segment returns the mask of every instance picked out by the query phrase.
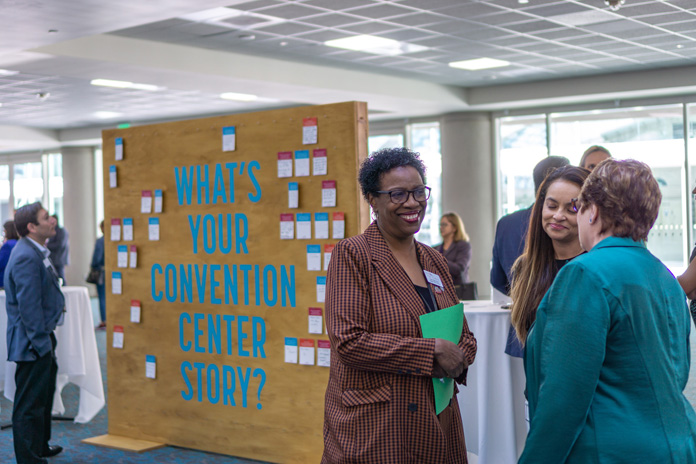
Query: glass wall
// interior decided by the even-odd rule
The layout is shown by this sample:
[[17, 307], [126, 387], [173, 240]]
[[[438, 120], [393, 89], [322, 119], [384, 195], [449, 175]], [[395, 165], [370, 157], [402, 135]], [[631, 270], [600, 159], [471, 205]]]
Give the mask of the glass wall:
[[2, 224], [13, 217], [13, 211], [11, 207], [10, 188], [10, 172], [9, 165], [5, 164], [0, 165], [0, 224]]
[[[660, 186], [663, 198], [658, 218], [648, 237], [648, 248], [675, 273], [681, 273], [687, 264], [689, 246], [688, 227], [695, 228], [693, 219], [689, 227], [686, 214], [692, 185], [687, 185], [684, 104], [575, 112], [564, 112], [522, 117], [507, 117], [499, 119], [499, 163], [502, 177], [500, 202], [503, 215], [531, 204], [517, 201], [530, 191], [532, 167], [543, 155], [547, 145], [546, 129], [549, 133], [549, 154], [567, 157], [573, 165], [577, 165], [584, 151], [591, 145], [600, 145], [606, 147], [617, 160], [631, 158], [644, 162], [650, 166]], [[517, 173], [528, 174], [526, 189], [519, 186], [520, 177], [513, 186], [506, 180]], [[696, 159], [691, 166], [690, 179], [696, 179]], [[694, 128], [692, 122], [688, 134], [693, 146]], [[688, 110], [694, 114], [693, 105]], [[542, 155], [534, 157], [534, 153]]]
[[[403, 133], [396, 131], [390, 133], [371, 135], [368, 139], [368, 149], [370, 153], [382, 148], [400, 147], [406, 146], [412, 150], [419, 153], [427, 169], [426, 182], [431, 189], [431, 196], [423, 223], [416, 239], [424, 243], [434, 245], [441, 241], [439, 234], [439, 219], [442, 213], [441, 190], [441, 173], [442, 169], [440, 135], [440, 127], [438, 122], [428, 122], [424, 123], [405, 124]], [[403, 140], [406, 133], [406, 142]]]
[[533, 180], [533, 167], [548, 154], [547, 143], [546, 120], [545, 115], [532, 115], [534, 116], [502, 118], [498, 121], [499, 143], [499, 196], [501, 200], [500, 216], [522, 209], [527, 208], [534, 202], [535, 194]]

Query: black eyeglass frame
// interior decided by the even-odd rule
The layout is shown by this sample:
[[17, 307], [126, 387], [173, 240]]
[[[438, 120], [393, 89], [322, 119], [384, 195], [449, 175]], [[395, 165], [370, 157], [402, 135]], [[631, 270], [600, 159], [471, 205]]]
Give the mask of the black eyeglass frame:
[[[391, 202], [395, 204], [402, 204], [406, 203], [411, 195], [413, 195], [414, 199], [419, 202], [427, 201], [429, 199], [431, 192], [431, 188], [427, 186], [422, 186], [411, 190], [399, 189], [390, 190], [386, 191], [377, 191], [374, 193], [381, 194], [389, 194]], [[398, 194], [401, 193], [405, 193], [406, 195], [403, 201], [399, 202], [394, 199], [394, 193]], [[416, 191], [423, 190], [424, 194], [424, 198], [419, 200], [416, 196]]]

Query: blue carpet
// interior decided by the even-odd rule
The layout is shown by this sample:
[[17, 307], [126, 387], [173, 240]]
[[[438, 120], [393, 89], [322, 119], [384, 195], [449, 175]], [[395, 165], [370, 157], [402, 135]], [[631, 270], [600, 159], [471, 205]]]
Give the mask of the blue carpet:
[[[156, 450], [140, 453], [122, 451], [81, 443], [81, 439], [108, 434], [107, 411], [106, 406], [93, 420], [86, 424], [77, 424], [71, 421], [53, 421], [51, 444], [63, 446], [64, 451], [57, 456], [49, 459], [50, 464], [91, 464], [96, 462], [103, 464], [141, 463], [145, 464], [158, 463], [187, 464], [199, 463], [206, 464], [267, 464], [263, 462], [169, 446]], [[14, 463], [15, 459], [11, 429], [0, 430], [0, 464]], [[68, 384], [63, 391], [63, 399], [66, 410], [65, 416], [74, 417], [77, 412], [79, 390], [74, 384]], [[106, 396], [108, 402], [108, 393], [106, 389], [106, 331], [96, 331], [96, 336]], [[11, 422], [12, 403], [0, 395], [0, 424], [6, 424]], [[97, 299], [92, 299], [94, 321], [99, 321]]]

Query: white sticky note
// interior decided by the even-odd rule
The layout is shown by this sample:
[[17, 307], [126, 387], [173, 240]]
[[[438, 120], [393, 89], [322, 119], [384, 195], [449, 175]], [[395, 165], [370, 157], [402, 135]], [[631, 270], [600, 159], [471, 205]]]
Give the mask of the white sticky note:
[[310, 213], [298, 213], [297, 216], [296, 226], [297, 232], [297, 239], [311, 239], [311, 228], [312, 222]]
[[303, 118], [303, 145], [312, 144], [316, 144], [318, 137], [318, 132], [317, 130], [318, 126], [316, 117], [312, 118]]
[[329, 226], [328, 213], [315, 213], [315, 239], [329, 239]]
[[312, 334], [321, 334], [322, 332], [323, 326], [322, 308], [314, 308], [310, 307], [308, 310], [308, 332]]
[[309, 161], [309, 150], [296, 150], [295, 153], [295, 177], [310, 176]]
[[112, 294], [122, 294], [122, 276], [120, 272], [112, 272]]
[[141, 302], [138, 300], [131, 300], [131, 308], [130, 306], [131, 312], [130, 321], [134, 323], [140, 323], [141, 321]]
[[119, 245], [117, 248], [117, 267], [122, 268], [127, 268], [128, 266], [128, 247], [125, 245]]
[[113, 241], [120, 241], [121, 239], [121, 219], [119, 218], [112, 218], [111, 221], [111, 227], [110, 240]]
[[235, 126], [230, 126], [226, 127], [223, 127], [222, 144], [222, 151], [225, 152], [231, 151], [235, 151], [236, 139], [236, 133]]
[[298, 343], [297, 338], [285, 337], [285, 354], [284, 358], [286, 363], [292, 363], [297, 364], [298, 360], [297, 361], [298, 353]]
[[294, 239], [294, 214], [280, 214], [280, 239]]
[[330, 340], [317, 340], [317, 365], [324, 367], [330, 367]]
[[327, 175], [327, 149], [314, 149], [313, 152], [313, 176], [323, 175]]
[[326, 284], [326, 277], [324, 276], [319, 276], [317, 277], [316, 286], [316, 290], [317, 302], [321, 303], [325, 302]]
[[327, 181], [322, 181], [322, 207], [336, 207], [336, 180], [329, 180]]
[[152, 191], [148, 190], [143, 190], [141, 193], [141, 213], [148, 213], [148, 214], [152, 212]]
[[131, 218], [124, 218], [123, 221], [123, 237], [124, 241], [133, 241], [133, 219]]
[[160, 233], [159, 218], [148, 218], [148, 236], [149, 240], [154, 241], [158, 241], [160, 238]]
[[130, 248], [130, 268], [137, 268], [137, 249], [135, 245], [131, 245]]
[[314, 345], [314, 340], [310, 339], [300, 339], [299, 358], [299, 364], [304, 365], [314, 365], [314, 356], [315, 352]]
[[333, 225], [332, 230], [333, 228], [332, 239], [341, 239], [345, 238], [345, 217], [343, 212], [337, 212], [333, 214]]
[[332, 244], [325, 244], [324, 247], [324, 270], [327, 271], [329, 267], [332, 252], [336, 245]]
[[146, 355], [146, 377], [149, 378], [155, 379], [156, 377], [156, 360], [155, 356], [151, 355]]
[[292, 177], [293, 156], [292, 152], [278, 152], [278, 178]]
[[116, 166], [112, 164], [109, 168], [109, 182], [110, 188], [116, 188], [117, 186], [117, 173]]
[[298, 208], [299, 204], [299, 184], [296, 182], [290, 182], [288, 185], [288, 208]]
[[114, 326], [113, 337], [113, 342], [112, 344], [113, 348], [123, 349], [124, 345], [124, 330], [122, 326]]
[[307, 245], [307, 271], [321, 271], [321, 245]]
[[115, 139], [115, 160], [118, 161], [123, 160], [124, 151], [124, 147], [123, 138], [119, 137]]
[[154, 206], [154, 213], [162, 213], [163, 209], [163, 192], [161, 189], [157, 189], [156, 191], [155, 189]]

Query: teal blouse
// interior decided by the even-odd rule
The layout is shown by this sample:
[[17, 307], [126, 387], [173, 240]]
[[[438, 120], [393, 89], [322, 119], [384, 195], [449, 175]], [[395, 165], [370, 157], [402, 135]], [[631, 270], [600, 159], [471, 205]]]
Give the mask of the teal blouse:
[[676, 279], [662, 263], [648, 251], [643, 242], [636, 242], [628, 238], [609, 237], [603, 240], [588, 253], [573, 260], [561, 270], [539, 306], [535, 323], [528, 335], [524, 361], [529, 405], [530, 428], [520, 463], [696, 463], [696, 414], [682, 393], [687, 383], [690, 363], [689, 339], [690, 321], [685, 296]]

